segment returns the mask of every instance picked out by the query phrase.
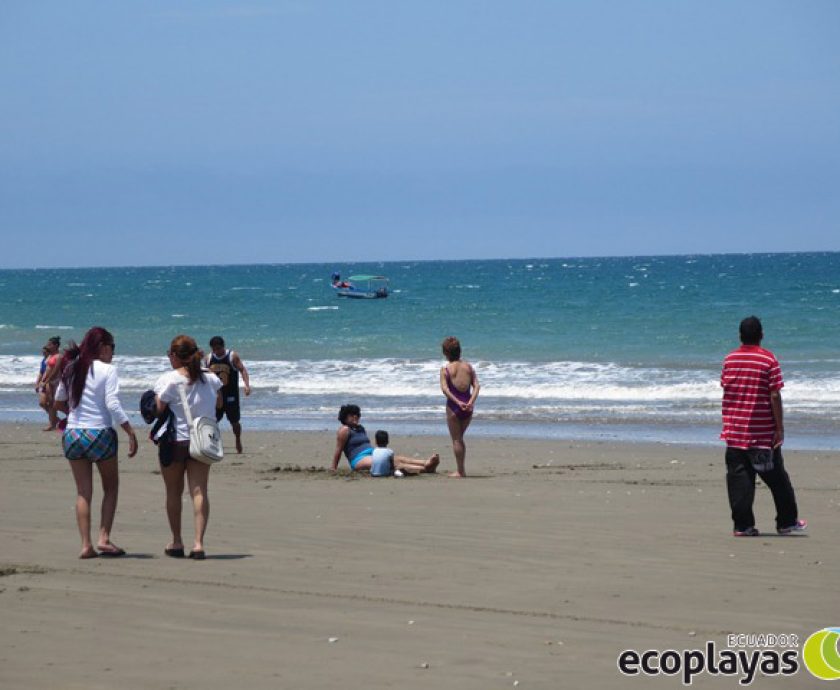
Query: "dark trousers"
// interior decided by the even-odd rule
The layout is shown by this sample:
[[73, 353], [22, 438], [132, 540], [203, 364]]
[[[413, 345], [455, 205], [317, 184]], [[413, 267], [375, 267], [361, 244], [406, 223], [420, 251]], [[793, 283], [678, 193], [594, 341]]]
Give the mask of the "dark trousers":
[[773, 450], [773, 469], [766, 472], [757, 472], [753, 467], [747, 450], [728, 447], [725, 456], [727, 468], [727, 489], [735, 531], [740, 531], [755, 526], [753, 507], [755, 491], [755, 478], [757, 474], [771, 491], [776, 509], [776, 529], [790, 527], [798, 521], [798, 511], [794, 491], [788, 474], [784, 467], [781, 447]]

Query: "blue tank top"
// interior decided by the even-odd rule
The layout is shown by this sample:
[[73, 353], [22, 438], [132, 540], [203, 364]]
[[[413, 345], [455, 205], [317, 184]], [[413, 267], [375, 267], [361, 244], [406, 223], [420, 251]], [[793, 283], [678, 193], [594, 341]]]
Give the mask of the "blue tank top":
[[359, 452], [372, 447], [369, 439], [363, 426], [360, 425], [354, 428], [349, 426], [350, 432], [344, 447], [344, 452], [349, 462], [353, 460]]

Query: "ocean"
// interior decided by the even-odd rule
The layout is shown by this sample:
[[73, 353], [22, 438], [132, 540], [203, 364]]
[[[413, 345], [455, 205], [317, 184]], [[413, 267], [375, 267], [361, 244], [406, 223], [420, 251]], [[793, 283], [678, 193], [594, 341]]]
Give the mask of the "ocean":
[[[187, 332], [205, 348], [211, 335], [222, 335], [249, 368], [254, 393], [242, 401], [244, 429], [335, 430], [338, 406], [349, 401], [361, 405], [367, 428], [386, 428], [393, 434], [446, 434], [443, 397], [439, 390], [440, 342], [448, 334], [460, 338], [465, 358], [476, 366], [482, 389], [470, 435], [621, 441], [718, 444], [720, 410], [719, 372], [723, 356], [738, 344], [738, 323], [752, 313], [763, 319], [766, 346], [777, 354], [784, 372], [787, 447], [840, 450], [840, 252], [695, 256], [499, 260], [75, 269], [0, 270], [0, 422], [43, 421], [33, 389], [43, 343], [51, 336], [80, 340], [89, 326], [102, 325], [114, 334], [123, 403], [142, 429], [137, 409], [140, 395], [169, 367], [165, 353], [172, 336]], [[329, 283], [333, 270], [343, 274], [374, 273], [389, 276], [392, 294], [385, 300], [349, 300], [335, 297]]]

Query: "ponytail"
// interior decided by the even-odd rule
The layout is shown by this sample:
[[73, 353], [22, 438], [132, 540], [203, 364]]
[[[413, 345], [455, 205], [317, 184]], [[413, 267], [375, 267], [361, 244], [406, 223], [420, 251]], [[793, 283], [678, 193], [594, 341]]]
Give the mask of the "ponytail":
[[183, 367], [187, 369], [189, 381], [193, 384], [197, 381], [204, 382], [204, 377], [202, 373], [202, 356], [194, 339], [186, 335], [179, 335], [172, 340], [170, 346], [170, 351], [180, 362]]

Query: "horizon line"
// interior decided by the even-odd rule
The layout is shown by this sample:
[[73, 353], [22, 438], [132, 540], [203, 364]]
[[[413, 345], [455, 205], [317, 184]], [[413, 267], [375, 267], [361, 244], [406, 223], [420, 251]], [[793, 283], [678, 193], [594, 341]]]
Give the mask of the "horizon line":
[[443, 263], [468, 262], [533, 261], [624, 259], [647, 259], [683, 257], [690, 258], [700, 257], [704, 258], [732, 256], [773, 256], [819, 254], [840, 254], [840, 250], [798, 250], [790, 251], [749, 252], [745, 251], [644, 254], [623, 254], [552, 256], [516, 256], [512, 257], [423, 259], [383, 259], [340, 261], [317, 261], [307, 260], [275, 262], [207, 263], [179, 264], [134, 264], [112, 265], [56, 266], [0, 267], [0, 271], [81, 270], [165, 268], [221, 268], [270, 266], [343, 265], [341, 266], [399, 263]]

